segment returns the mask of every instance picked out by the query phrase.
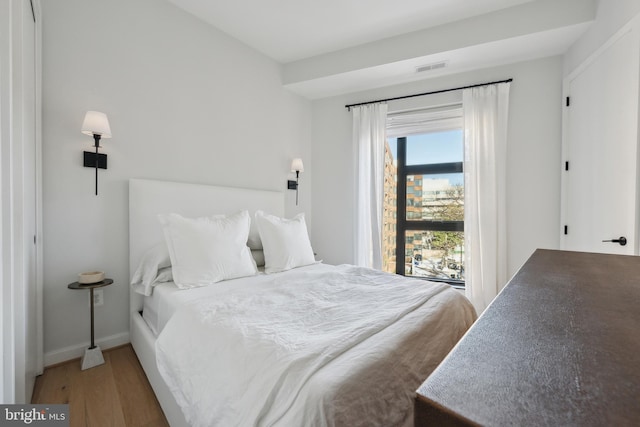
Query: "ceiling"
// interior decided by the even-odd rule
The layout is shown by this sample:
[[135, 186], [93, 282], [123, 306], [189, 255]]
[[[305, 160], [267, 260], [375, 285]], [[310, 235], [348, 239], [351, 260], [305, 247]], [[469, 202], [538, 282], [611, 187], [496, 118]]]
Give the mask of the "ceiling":
[[279, 62], [286, 63], [383, 39], [479, 15], [533, 1], [528, 0], [294, 0], [168, 0], [171, 2]]
[[[562, 54], [586, 31], [595, 18], [598, 0], [232, 0], [167, 0], [283, 65], [283, 86], [307, 98], [314, 99], [360, 91], [488, 67]], [[416, 73], [418, 67], [441, 62], [445, 66], [425, 73]]]

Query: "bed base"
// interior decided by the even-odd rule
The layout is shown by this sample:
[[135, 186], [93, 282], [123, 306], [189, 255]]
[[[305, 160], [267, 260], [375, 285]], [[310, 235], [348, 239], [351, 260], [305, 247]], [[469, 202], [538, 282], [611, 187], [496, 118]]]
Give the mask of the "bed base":
[[139, 312], [132, 313], [130, 324], [130, 335], [131, 343], [147, 377], [150, 384], [171, 427], [187, 427], [188, 425], [178, 405], [168, 387], [165, 383], [160, 374], [156, 363], [155, 344], [156, 338], [142, 317]]
[[[137, 267], [143, 254], [154, 245], [164, 240], [160, 224], [157, 220], [157, 214], [173, 212], [189, 217], [194, 217], [215, 214], [230, 214], [246, 208], [252, 216], [259, 209], [280, 216], [284, 216], [284, 193], [276, 191], [236, 188], [141, 179], [130, 179], [129, 184], [129, 256], [130, 278]], [[143, 296], [130, 289], [130, 337], [132, 345], [145, 372], [166, 417], [172, 427], [188, 426], [179, 407], [160, 374], [156, 362], [155, 344], [156, 338], [140, 314], [143, 307]]]

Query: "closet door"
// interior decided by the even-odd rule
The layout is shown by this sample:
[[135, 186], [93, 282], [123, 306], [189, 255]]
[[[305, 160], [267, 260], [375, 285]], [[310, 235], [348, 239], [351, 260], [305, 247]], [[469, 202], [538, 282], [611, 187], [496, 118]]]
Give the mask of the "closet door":
[[38, 156], [40, 143], [38, 129], [39, 113], [38, 78], [39, 56], [37, 43], [38, 31], [35, 20], [38, 3], [27, 0], [8, 0], [0, 2], [0, 87], [2, 95], [0, 99], [0, 198], [1, 202], [0, 221], [1, 296], [0, 301], [0, 344], [2, 352], [0, 371], [1, 381], [0, 400], [4, 403], [21, 403], [30, 402], [36, 375], [42, 370], [42, 345], [41, 288], [38, 273], [40, 266], [37, 249], [39, 244], [35, 239], [38, 230], [39, 184]]
[[24, 243], [23, 250], [24, 287], [25, 313], [24, 317], [25, 327], [25, 389], [24, 396], [26, 402], [30, 401], [36, 376], [38, 372], [38, 323], [40, 319], [38, 315], [37, 290], [37, 264], [36, 241], [37, 230], [36, 223], [36, 116], [36, 16], [30, 0], [21, 0], [23, 52], [21, 56], [23, 73], [22, 90], [22, 119], [23, 145], [22, 149], [23, 159], [22, 175], [23, 177], [22, 200], [24, 219], [22, 239]]
[[562, 249], [603, 253], [638, 254], [638, 137], [640, 57], [640, 38], [637, 20], [617, 34], [564, 81], [567, 98], [564, 115], [563, 155], [564, 159], [563, 185], [561, 245]]

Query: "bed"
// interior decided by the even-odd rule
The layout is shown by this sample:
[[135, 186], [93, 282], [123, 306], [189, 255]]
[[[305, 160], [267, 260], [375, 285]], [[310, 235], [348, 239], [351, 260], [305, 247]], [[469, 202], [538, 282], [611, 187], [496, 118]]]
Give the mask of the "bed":
[[[304, 266], [274, 273], [237, 277], [193, 289], [179, 290], [172, 281], [155, 286], [152, 294], [145, 297], [131, 290], [131, 342], [171, 426], [208, 425], [354, 425], [413, 426], [413, 401], [416, 389], [435, 368], [475, 320], [475, 312], [469, 302], [457, 291], [445, 284], [429, 283], [347, 265], [333, 266], [314, 262]], [[148, 249], [163, 242], [163, 233], [157, 214], [174, 213], [193, 218], [214, 214], [230, 214], [245, 209], [252, 219], [257, 210], [283, 216], [284, 196], [278, 192], [145, 180], [130, 180], [130, 269], [132, 276]]]

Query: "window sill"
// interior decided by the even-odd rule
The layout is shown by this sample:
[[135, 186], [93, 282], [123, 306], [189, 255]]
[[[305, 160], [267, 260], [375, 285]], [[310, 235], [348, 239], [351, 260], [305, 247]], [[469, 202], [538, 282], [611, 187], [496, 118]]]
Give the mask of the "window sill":
[[461, 280], [449, 279], [445, 279], [416, 276], [405, 276], [408, 277], [428, 281], [446, 283], [450, 285], [455, 289], [461, 290], [465, 290], [465, 282]]

